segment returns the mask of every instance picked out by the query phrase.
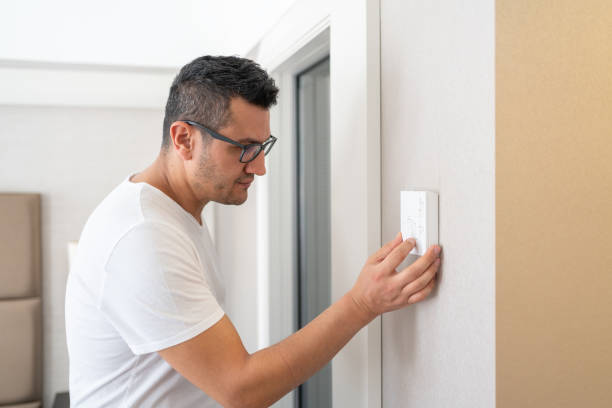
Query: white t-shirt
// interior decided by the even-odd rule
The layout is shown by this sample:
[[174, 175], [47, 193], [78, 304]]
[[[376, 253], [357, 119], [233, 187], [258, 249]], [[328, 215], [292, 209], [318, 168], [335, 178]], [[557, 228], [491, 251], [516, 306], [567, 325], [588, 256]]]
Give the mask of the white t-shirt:
[[68, 277], [65, 308], [67, 342], [69, 355], [69, 380], [71, 405], [79, 407], [219, 407], [217, 403], [175, 371], [156, 351], [181, 343], [205, 331], [223, 317], [224, 290], [221, 276], [217, 271], [215, 250], [206, 226], [198, 223], [195, 218], [162, 192], [148, 184], [130, 182], [128, 178], [112, 191], [90, 216], [81, 235], [74, 263]]

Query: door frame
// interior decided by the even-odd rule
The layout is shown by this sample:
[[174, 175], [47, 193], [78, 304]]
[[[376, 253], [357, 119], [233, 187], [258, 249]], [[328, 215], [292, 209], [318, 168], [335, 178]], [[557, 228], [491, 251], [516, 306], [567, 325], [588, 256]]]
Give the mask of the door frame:
[[[262, 178], [257, 190], [258, 302], [258, 338], [260, 347], [266, 347], [295, 332], [296, 261], [295, 257], [297, 224], [295, 196], [292, 192], [295, 178], [295, 75], [326, 56], [330, 56], [331, 250], [331, 284], [332, 304], [344, 295], [354, 284], [366, 259], [381, 246], [380, 79], [380, 0], [298, 0], [246, 56], [259, 62], [275, 79], [280, 89], [278, 104], [271, 111], [271, 132], [279, 137], [278, 150], [268, 158], [268, 176]], [[332, 361], [332, 406], [370, 407], [380, 408], [382, 399], [381, 320], [379, 316], [352, 339]], [[289, 407], [295, 403], [294, 396], [289, 394], [278, 406]]]

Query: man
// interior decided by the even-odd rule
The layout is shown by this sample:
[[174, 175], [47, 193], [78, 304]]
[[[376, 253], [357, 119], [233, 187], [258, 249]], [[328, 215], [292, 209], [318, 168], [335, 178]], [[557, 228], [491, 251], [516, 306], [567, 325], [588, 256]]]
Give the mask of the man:
[[233, 325], [223, 311], [224, 289], [216, 266], [214, 248], [200, 214], [206, 203], [243, 204], [255, 175], [263, 176], [266, 172], [264, 158], [276, 140], [269, 131], [269, 107], [276, 103], [277, 89], [272, 79], [254, 62], [236, 57], [200, 57], [182, 68], [171, 87], [165, 113], [162, 148], [155, 162], [144, 171], [126, 178], [92, 213], [83, 231], [75, 264], [69, 275], [66, 297], [66, 324], [70, 366], [70, 390], [72, 402], [77, 406], [211, 407], [220, 404], [227, 407], [267, 407], [323, 367], [358, 331], [378, 315], [422, 300], [431, 292], [439, 266], [439, 247], [435, 246], [409, 267], [398, 272], [394, 270], [415, 246], [413, 238], [402, 242], [400, 234], [368, 259], [355, 285], [349, 292], [301, 330], [275, 345], [252, 354], [247, 353]]

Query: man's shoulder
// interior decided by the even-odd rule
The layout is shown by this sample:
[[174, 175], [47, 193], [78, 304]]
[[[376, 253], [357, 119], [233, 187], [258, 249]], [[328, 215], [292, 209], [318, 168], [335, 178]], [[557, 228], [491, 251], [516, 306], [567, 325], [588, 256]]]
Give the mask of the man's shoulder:
[[92, 230], [97, 234], [104, 232], [109, 233], [119, 234], [127, 228], [143, 220], [143, 215], [140, 203], [140, 189], [136, 186], [130, 186], [130, 183], [126, 180], [113, 189], [94, 210], [87, 221], [83, 231], [84, 234]]

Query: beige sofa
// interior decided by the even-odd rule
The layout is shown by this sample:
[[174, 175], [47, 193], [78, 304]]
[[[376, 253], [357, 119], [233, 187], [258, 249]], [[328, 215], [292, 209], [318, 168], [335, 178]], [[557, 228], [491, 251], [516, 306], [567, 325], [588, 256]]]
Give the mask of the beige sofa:
[[40, 194], [0, 194], [0, 377], [0, 408], [12, 407], [27, 408], [41, 407], [42, 387], [42, 338], [41, 291]]

